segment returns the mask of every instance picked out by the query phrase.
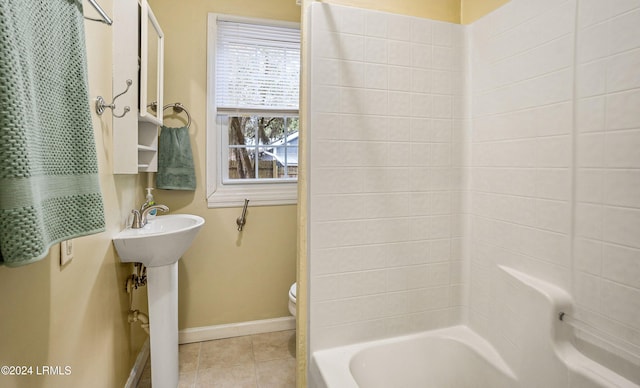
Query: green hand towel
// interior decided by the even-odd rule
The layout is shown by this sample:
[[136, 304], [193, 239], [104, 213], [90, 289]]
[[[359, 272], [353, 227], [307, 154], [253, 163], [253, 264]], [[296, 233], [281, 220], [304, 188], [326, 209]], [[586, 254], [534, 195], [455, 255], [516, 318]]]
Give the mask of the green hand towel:
[[188, 127], [174, 128], [162, 126], [159, 139], [158, 156], [158, 171], [156, 177], [156, 187], [159, 189], [182, 190], [196, 190], [196, 180]]
[[81, 3], [74, 0], [22, 1], [0, 0], [0, 263], [9, 266], [20, 266], [46, 257], [51, 246], [59, 241], [104, 231], [104, 212], [98, 177], [97, 158], [90, 112], [83, 19]]

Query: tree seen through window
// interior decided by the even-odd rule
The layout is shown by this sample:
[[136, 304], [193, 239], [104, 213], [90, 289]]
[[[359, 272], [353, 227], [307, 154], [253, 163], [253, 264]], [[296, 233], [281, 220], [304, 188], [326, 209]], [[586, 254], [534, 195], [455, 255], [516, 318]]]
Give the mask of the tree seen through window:
[[229, 179], [246, 179], [293, 178], [297, 177], [298, 151], [298, 136], [299, 122], [298, 117], [290, 116], [267, 117], [263, 116], [246, 115], [242, 116], [228, 116], [229, 140]]

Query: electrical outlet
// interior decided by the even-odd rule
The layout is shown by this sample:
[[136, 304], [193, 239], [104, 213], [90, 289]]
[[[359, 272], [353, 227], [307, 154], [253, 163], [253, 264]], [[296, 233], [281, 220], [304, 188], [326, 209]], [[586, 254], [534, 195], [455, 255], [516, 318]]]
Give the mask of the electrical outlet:
[[61, 242], [60, 247], [61, 252], [60, 253], [60, 265], [63, 266], [67, 264], [73, 258], [74, 252], [73, 240], [67, 240]]

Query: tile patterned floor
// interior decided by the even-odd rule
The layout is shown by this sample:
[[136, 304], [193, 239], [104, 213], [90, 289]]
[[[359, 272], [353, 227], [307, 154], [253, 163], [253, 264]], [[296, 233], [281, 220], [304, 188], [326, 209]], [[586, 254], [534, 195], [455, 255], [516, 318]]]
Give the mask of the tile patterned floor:
[[[295, 388], [295, 372], [296, 368], [295, 351], [295, 330], [290, 330], [180, 345], [179, 350], [180, 374], [179, 387], [200, 388], [208, 387], [251, 388]], [[150, 366], [148, 361], [137, 388], [151, 388], [151, 377]]]

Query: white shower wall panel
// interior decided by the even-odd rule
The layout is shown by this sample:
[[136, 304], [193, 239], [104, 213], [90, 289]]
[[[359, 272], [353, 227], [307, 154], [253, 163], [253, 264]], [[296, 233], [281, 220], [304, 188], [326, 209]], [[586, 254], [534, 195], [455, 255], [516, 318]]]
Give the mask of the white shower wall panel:
[[312, 351], [328, 347], [460, 323], [465, 293], [462, 237], [463, 161], [462, 142], [465, 78], [465, 27], [448, 23], [314, 2], [312, 9], [310, 103], [311, 110], [309, 192], [310, 262], [310, 339]]
[[571, 285], [571, 235], [573, 140], [573, 64], [575, 1], [549, 1], [535, 2], [514, 0], [471, 26], [472, 122], [470, 211], [471, 215], [470, 254], [470, 299], [469, 324], [493, 343], [518, 374], [523, 355], [519, 351], [525, 338], [517, 334], [519, 323], [510, 296], [512, 285], [503, 284], [505, 278], [500, 276], [498, 265], [506, 265], [567, 288]]
[[[603, 341], [601, 333], [579, 332], [579, 337], [632, 362], [636, 380], [640, 382], [640, 372], [637, 367], [640, 363], [640, 260], [640, 91], [640, 3], [636, 1], [604, 2], [589, 0], [578, 1], [576, 56], [576, 203], [574, 249], [575, 270], [574, 289], [578, 316], [602, 332], [613, 337], [614, 341]], [[608, 366], [601, 352], [586, 352]]]
[[[497, 265], [503, 264], [553, 283], [569, 291], [577, 305], [575, 315], [592, 326], [587, 332], [578, 332], [578, 336], [638, 365], [640, 350], [640, 283], [640, 207], [640, 109], [640, 3], [636, 1], [567, 0], [543, 1], [514, 0], [472, 25], [470, 50], [472, 79], [471, 214], [470, 257], [470, 324], [492, 342], [513, 365], [517, 374], [524, 356], [520, 351], [523, 337], [514, 335], [518, 324], [509, 301], [509, 285], [500, 281]], [[590, 355], [606, 365], [604, 353], [591, 351]]]

